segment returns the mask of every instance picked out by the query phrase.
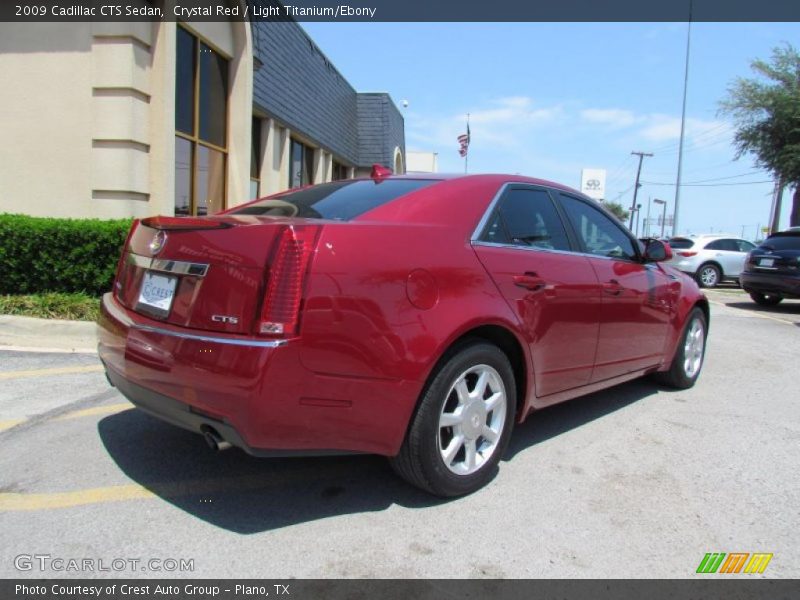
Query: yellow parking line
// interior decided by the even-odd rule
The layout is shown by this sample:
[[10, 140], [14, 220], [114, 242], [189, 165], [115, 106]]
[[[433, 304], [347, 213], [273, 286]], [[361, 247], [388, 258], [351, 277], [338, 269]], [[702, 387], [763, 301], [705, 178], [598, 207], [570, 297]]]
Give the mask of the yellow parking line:
[[0, 511], [28, 511], [71, 507], [89, 504], [147, 498], [152, 497], [156, 494], [141, 486], [133, 484], [129, 485], [90, 489], [70, 492], [30, 494], [20, 493], [0, 493]]
[[735, 307], [730, 306], [722, 302], [717, 301], [713, 300], [709, 300], [710, 304], [714, 304], [728, 308], [731, 308], [738, 311], [745, 312], [750, 316], [767, 319], [790, 325], [794, 325], [794, 322], [788, 320], [775, 317], [758, 312], [749, 311], [743, 308]]
[[133, 407], [129, 402], [109, 405], [99, 406], [67, 413], [54, 418], [53, 421], [58, 421], [67, 420], [89, 416], [113, 414], [123, 411], [127, 409], [132, 409]]
[[82, 373], [99, 372], [103, 370], [103, 365], [89, 365], [91, 366], [71, 367], [61, 367], [44, 369], [26, 370], [0, 372], [0, 380], [5, 380], [29, 377], [47, 376], [69, 374]]
[[9, 420], [4, 420], [0, 421], [0, 432], [11, 428], [25, 421], [27, 419], [11, 419]]
[[40, 493], [24, 493], [16, 492], [0, 493], [0, 512], [12, 512], [57, 509], [93, 504], [155, 498], [156, 497], [167, 498], [227, 491], [238, 492], [269, 487], [276, 485], [284, 485], [297, 478], [308, 478], [312, 474], [307, 470], [298, 470], [288, 473], [282, 473], [279, 481], [268, 475], [252, 475], [204, 480], [155, 483], [146, 487], [135, 484], [95, 488], [68, 492]]

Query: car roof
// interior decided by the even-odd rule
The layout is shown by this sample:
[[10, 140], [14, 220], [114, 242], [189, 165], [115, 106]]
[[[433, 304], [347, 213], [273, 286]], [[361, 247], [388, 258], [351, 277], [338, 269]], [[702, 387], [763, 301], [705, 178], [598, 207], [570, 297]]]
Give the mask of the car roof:
[[[525, 176], [518, 174], [486, 173], [474, 174], [452, 173], [433, 173], [416, 172], [397, 175], [390, 175], [382, 179], [406, 179], [429, 180], [441, 180], [470, 179], [488, 182], [495, 181], [502, 182], [523, 183], [527, 183], [557, 188], [583, 195], [582, 193], [575, 189], [559, 183], [544, 179]], [[370, 177], [362, 177], [359, 179], [370, 179]]]

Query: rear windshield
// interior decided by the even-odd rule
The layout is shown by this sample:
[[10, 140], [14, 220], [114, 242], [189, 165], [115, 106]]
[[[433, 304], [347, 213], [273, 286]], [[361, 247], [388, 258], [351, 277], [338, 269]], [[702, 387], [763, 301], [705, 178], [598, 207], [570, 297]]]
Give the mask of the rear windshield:
[[368, 180], [350, 180], [327, 183], [295, 191], [290, 191], [282, 195], [259, 201], [241, 208], [232, 210], [229, 214], [315, 218], [342, 220], [349, 220], [399, 197], [431, 185], [439, 180], [387, 179], [382, 181]]
[[687, 249], [691, 248], [694, 244], [694, 240], [685, 238], [671, 238], [668, 242], [672, 249]]
[[775, 250], [800, 250], [800, 233], [784, 235], [776, 235], [768, 238], [764, 241], [760, 243], [760, 247]]

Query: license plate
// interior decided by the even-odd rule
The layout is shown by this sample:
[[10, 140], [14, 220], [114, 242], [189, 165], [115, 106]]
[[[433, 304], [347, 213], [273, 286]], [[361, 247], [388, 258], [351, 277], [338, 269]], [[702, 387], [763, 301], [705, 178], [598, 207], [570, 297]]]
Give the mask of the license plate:
[[168, 316], [174, 297], [177, 284], [177, 277], [147, 271], [144, 275], [138, 301], [137, 307], [164, 317]]
[[774, 259], [772, 258], [764, 258], [760, 259], [759, 264], [761, 266], [768, 267], [772, 267], [774, 264]]

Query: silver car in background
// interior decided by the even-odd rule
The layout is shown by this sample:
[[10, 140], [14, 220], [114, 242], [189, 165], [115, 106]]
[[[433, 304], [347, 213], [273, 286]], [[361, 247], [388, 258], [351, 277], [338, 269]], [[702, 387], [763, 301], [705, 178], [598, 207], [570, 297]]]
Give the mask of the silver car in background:
[[667, 263], [680, 270], [693, 276], [701, 287], [712, 288], [725, 280], [732, 280], [738, 282], [738, 278], [744, 267], [745, 260], [749, 252], [755, 248], [754, 244], [746, 240], [725, 234], [705, 234], [701, 235], [677, 236], [668, 240], [673, 252], [673, 259]]

